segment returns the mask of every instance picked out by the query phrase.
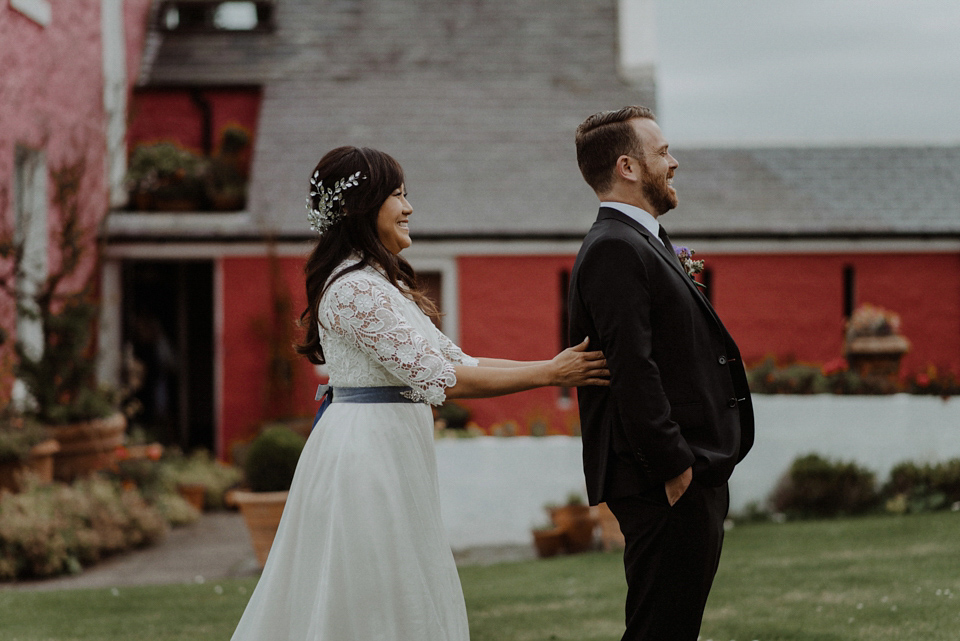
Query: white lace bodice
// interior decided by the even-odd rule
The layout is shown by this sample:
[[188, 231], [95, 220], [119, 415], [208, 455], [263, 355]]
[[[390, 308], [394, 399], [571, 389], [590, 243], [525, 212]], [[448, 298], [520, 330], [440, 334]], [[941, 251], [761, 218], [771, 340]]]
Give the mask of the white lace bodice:
[[[409, 396], [416, 401], [439, 405], [445, 400], [445, 390], [456, 383], [454, 365], [478, 365], [477, 360], [464, 354], [450, 339], [440, 332], [412, 300], [408, 299], [377, 270], [368, 266], [339, 278], [326, 290], [319, 303], [319, 334], [332, 387], [409, 386], [413, 391]], [[333, 271], [335, 275], [354, 260], [342, 264]]]

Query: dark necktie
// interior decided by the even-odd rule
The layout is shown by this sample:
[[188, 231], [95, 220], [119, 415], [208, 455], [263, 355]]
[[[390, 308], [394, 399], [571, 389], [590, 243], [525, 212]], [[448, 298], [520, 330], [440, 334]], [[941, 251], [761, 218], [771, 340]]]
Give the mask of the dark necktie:
[[662, 240], [664, 245], [669, 252], [672, 256], [676, 257], [676, 253], [674, 247], [671, 242], [670, 239], [662, 225], [659, 227], [658, 234], [659, 238]]

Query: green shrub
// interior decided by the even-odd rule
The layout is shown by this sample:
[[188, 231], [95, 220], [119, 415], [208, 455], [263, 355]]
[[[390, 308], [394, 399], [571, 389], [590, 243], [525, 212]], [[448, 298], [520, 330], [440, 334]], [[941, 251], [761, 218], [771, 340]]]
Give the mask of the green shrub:
[[770, 498], [771, 507], [774, 511], [801, 518], [829, 517], [862, 513], [875, 507], [879, 500], [874, 473], [851, 462], [830, 461], [815, 454], [808, 454], [795, 460], [786, 474], [782, 477]]
[[239, 468], [221, 463], [214, 458], [207, 450], [200, 449], [187, 456], [177, 451], [172, 451], [164, 457], [165, 473], [172, 486], [183, 485], [202, 485], [205, 489], [204, 506], [208, 509], [220, 509], [224, 507], [224, 497], [227, 491], [239, 484], [243, 476]]
[[251, 444], [247, 451], [244, 463], [244, 472], [247, 483], [253, 492], [284, 491], [289, 489], [299, 457], [306, 440], [303, 436], [286, 427], [277, 426], [265, 429]]
[[903, 462], [897, 465], [891, 470], [889, 479], [882, 489], [883, 496], [887, 499], [887, 509], [893, 512], [902, 513], [907, 512], [914, 513], [942, 509], [960, 501], [960, 459], [953, 459], [940, 463], [919, 465], [912, 462]]
[[71, 486], [61, 484], [28, 486], [22, 493], [0, 495], [0, 580], [50, 576], [66, 573], [76, 573], [105, 556], [132, 548], [144, 546], [161, 539], [167, 531], [166, 523], [159, 513], [147, 504], [138, 492], [122, 489], [116, 484], [98, 476], [76, 482]]
[[32, 448], [36, 445], [50, 438], [48, 430], [38, 423], [27, 418], [11, 414], [7, 412], [0, 412], [0, 463], [9, 462], [22, 462], [27, 459]]

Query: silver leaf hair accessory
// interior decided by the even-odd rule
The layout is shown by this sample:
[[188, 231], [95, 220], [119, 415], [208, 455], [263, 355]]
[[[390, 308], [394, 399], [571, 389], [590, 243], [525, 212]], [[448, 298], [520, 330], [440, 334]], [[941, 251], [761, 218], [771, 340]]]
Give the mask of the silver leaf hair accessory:
[[[343, 192], [350, 188], [358, 185], [360, 180], [366, 180], [367, 176], [362, 176], [359, 171], [334, 183], [332, 187], [325, 187], [322, 182], [317, 180], [320, 172], [316, 171], [313, 175], [310, 182], [312, 187], [309, 195], [306, 199], [307, 217], [311, 229], [319, 234], [323, 234], [327, 230], [345, 214]], [[312, 200], [316, 196], [317, 208], [313, 207]]]

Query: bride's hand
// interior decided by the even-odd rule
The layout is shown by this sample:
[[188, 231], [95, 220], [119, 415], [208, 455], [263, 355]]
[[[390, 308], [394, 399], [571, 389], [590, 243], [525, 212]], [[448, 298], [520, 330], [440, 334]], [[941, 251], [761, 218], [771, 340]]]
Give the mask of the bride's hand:
[[550, 361], [553, 373], [552, 385], [566, 387], [593, 385], [606, 386], [610, 384], [609, 378], [610, 374], [605, 357], [601, 351], [586, 351], [589, 344], [589, 338], [585, 338], [580, 344], [564, 350]]

